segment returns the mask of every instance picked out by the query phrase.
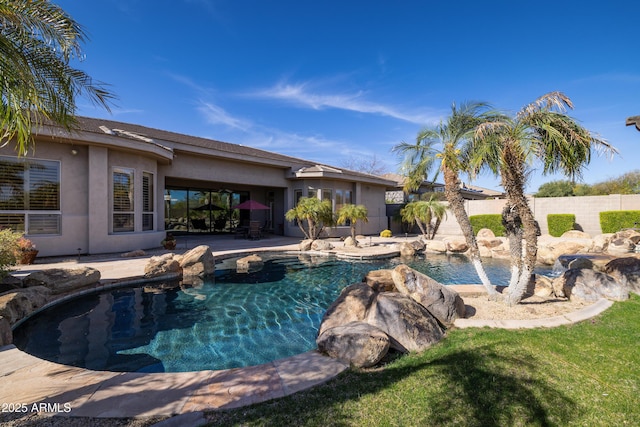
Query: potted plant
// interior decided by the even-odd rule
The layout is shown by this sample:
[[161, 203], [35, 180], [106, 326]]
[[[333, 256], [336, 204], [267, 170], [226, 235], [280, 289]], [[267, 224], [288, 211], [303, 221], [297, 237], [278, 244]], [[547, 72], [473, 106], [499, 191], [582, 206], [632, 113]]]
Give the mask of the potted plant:
[[170, 250], [174, 250], [176, 247], [177, 242], [175, 238], [172, 234], [173, 233], [167, 233], [165, 239], [161, 240], [161, 244], [164, 248], [165, 249]]
[[33, 264], [34, 261], [39, 251], [36, 249], [36, 245], [29, 239], [28, 239], [23, 236], [17, 240], [18, 247], [16, 257], [18, 261], [22, 264]]

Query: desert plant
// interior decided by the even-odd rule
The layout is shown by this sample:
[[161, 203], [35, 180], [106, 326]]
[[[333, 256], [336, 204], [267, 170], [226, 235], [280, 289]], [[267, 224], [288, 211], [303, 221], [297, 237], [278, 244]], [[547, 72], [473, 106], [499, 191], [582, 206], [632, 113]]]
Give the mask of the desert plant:
[[24, 238], [23, 237], [22, 233], [16, 232], [10, 229], [2, 229], [0, 232], [0, 279], [4, 278], [8, 273], [10, 267], [16, 265], [18, 259], [18, 255], [21, 251], [19, 240]]
[[547, 217], [548, 230], [550, 235], [555, 237], [559, 237], [567, 231], [575, 229], [575, 214], [548, 214]]
[[495, 236], [505, 236], [505, 229], [502, 223], [502, 214], [483, 214], [479, 215], [473, 215], [469, 217], [473, 231], [476, 236], [479, 230], [485, 228], [489, 229], [493, 232]]
[[367, 209], [364, 205], [360, 205], [346, 204], [339, 209], [337, 213], [337, 218], [336, 222], [340, 225], [349, 221], [351, 236], [355, 244], [357, 244], [356, 237], [356, 222], [359, 220], [363, 222], [368, 222], [368, 213]]
[[604, 211], [600, 212], [600, 225], [603, 233], [614, 233], [624, 228], [636, 228], [640, 222], [640, 211], [636, 210], [622, 210], [620, 211]]
[[291, 222], [295, 222], [303, 233], [306, 239], [314, 240], [318, 238], [325, 226], [330, 226], [334, 224], [334, 220], [331, 203], [327, 200], [323, 201], [313, 197], [302, 197], [295, 207], [286, 212], [285, 219]]

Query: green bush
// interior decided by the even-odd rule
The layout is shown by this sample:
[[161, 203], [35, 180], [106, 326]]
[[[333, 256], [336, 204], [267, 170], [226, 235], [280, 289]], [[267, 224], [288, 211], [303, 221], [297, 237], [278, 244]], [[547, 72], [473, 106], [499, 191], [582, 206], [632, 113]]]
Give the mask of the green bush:
[[17, 261], [17, 254], [19, 250], [18, 241], [22, 237], [22, 233], [16, 232], [10, 229], [2, 229], [0, 232], [0, 279], [4, 278], [7, 274], [11, 266], [16, 265]]
[[480, 229], [485, 228], [492, 230], [495, 236], [505, 236], [505, 230], [502, 224], [502, 214], [484, 214], [482, 215], [474, 215], [469, 217], [473, 230], [473, 231], [476, 236]]
[[555, 237], [559, 237], [567, 231], [575, 229], [575, 214], [548, 214], [547, 217], [548, 230], [550, 235]]
[[393, 237], [392, 236], [392, 232], [390, 230], [386, 229], [380, 232], [380, 237], [387, 238]]
[[638, 223], [640, 223], [640, 211], [636, 210], [628, 210], [624, 211], [604, 211], [600, 212], [600, 225], [603, 233], [614, 233], [624, 228], [631, 228], [638, 227]]

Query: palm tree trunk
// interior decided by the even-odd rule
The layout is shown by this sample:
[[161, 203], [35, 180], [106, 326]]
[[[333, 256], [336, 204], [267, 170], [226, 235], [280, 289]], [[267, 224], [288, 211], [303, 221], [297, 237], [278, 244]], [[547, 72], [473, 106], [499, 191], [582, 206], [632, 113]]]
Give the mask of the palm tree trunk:
[[518, 282], [522, 268], [522, 241], [523, 237], [521, 220], [516, 208], [509, 203], [507, 203], [503, 210], [502, 217], [502, 221], [509, 244], [511, 265], [511, 275], [509, 283], [510, 290], [511, 289], [515, 288], [517, 282]]
[[519, 303], [523, 298], [527, 290], [531, 280], [531, 276], [535, 267], [537, 256], [537, 240], [538, 230], [534, 215], [530, 208], [524, 192], [524, 166], [516, 162], [512, 162], [508, 171], [503, 171], [503, 177], [508, 178], [503, 181], [509, 202], [514, 208], [521, 218], [523, 230], [523, 236], [525, 244], [524, 251], [520, 256], [521, 260], [521, 265], [520, 274], [517, 282], [514, 287], [510, 289], [507, 301], [508, 305], [514, 305]]
[[454, 214], [469, 247], [471, 261], [482, 283], [485, 287], [488, 294], [493, 299], [498, 293], [495, 288], [491, 283], [484, 269], [481, 259], [476, 239], [468, 216], [464, 207], [464, 200], [459, 190], [461, 185], [459, 178], [456, 172], [443, 165], [443, 173], [445, 185], [445, 195], [449, 203], [449, 207]]

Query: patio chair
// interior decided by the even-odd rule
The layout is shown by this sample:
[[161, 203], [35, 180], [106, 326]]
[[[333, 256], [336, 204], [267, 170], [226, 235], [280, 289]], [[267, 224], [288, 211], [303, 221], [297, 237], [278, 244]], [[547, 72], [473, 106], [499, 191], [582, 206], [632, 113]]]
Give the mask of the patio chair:
[[262, 237], [262, 233], [261, 226], [259, 221], [250, 221], [248, 234], [248, 238], [254, 240], [260, 239]]

